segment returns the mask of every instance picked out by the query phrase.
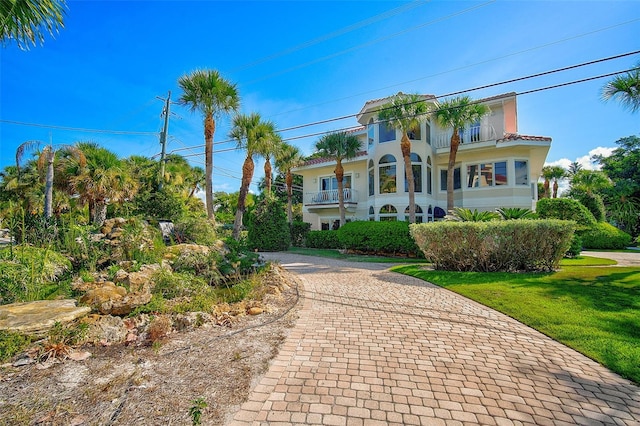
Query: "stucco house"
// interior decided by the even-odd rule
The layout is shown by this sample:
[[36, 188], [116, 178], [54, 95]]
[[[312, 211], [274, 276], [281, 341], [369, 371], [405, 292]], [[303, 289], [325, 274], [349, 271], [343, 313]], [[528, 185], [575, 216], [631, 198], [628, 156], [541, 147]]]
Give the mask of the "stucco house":
[[[489, 107], [490, 113], [461, 132], [461, 144], [457, 154], [454, 181], [455, 206], [481, 210], [493, 210], [503, 207], [520, 207], [534, 209], [538, 197], [537, 182], [551, 144], [550, 137], [522, 135], [518, 133], [516, 93], [508, 93], [478, 100]], [[342, 161], [345, 170], [344, 187], [346, 220], [408, 220], [408, 192], [400, 146], [401, 133], [377, 121], [377, 112], [390, 98], [367, 101], [357, 116], [357, 120], [362, 126], [352, 132], [361, 142], [361, 150], [354, 159]], [[440, 128], [432, 119], [426, 119], [419, 131], [410, 135], [415, 183], [416, 222], [437, 221], [446, 214], [446, 181], [451, 129]], [[339, 223], [337, 184], [334, 172], [335, 160], [315, 158], [292, 170], [303, 177], [303, 221], [311, 223], [311, 229], [334, 229]], [[431, 95], [420, 95], [428, 102], [437, 105], [437, 99]]]

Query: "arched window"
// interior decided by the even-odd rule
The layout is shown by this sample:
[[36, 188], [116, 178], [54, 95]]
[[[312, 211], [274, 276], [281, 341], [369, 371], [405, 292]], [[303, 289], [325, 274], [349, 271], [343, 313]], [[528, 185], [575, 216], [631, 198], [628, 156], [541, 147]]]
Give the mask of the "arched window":
[[[411, 153], [410, 159], [411, 157], [412, 168], [414, 179], [414, 187], [416, 193], [422, 193], [422, 174], [421, 157], [415, 153]], [[408, 182], [405, 171], [405, 192], [409, 192]]]
[[394, 156], [389, 154], [385, 154], [379, 161], [379, 194], [390, 193], [396, 193], [396, 160]]
[[429, 156], [428, 155], [426, 165], [427, 171], [426, 179], [427, 194], [432, 194], [432, 191], [433, 187], [432, 182], [433, 178], [432, 177], [432, 166], [431, 157]]
[[369, 221], [375, 221], [375, 211], [373, 206], [370, 206], [369, 209]]
[[382, 207], [379, 211], [380, 219], [380, 221], [397, 221], [397, 210], [393, 205], [387, 204]]
[[427, 212], [427, 222], [433, 222], [434, 220], [434, 214], [432, 206], [433, 205], [429, 205]]
[[[415, 205], [415, 217], [416, 223], [422, 223], [423, 221], [423, 212], [422, 208], [418, 205]], [[409, 206], [407, 206], [405, 210], [405, 221], [409, 221], [409, 212], [410, 214]]]
[[375, 166], [373, 160], [369, 160], [368, 165], [368, 193], [369, 197], [374, 195], [375, 187]]

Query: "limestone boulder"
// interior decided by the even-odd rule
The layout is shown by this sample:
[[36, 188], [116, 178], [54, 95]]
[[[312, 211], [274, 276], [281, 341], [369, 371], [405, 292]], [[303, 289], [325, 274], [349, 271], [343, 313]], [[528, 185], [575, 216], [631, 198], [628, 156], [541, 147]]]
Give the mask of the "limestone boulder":
[[104, 346], [120, 343], [125, 341], [129, 331], [125, 323], [122, 318], [115, 316], [107, 315], [105, 316], [93, 314], [82, 319], [81, 321], [89, 325], [87, 336], [87, 342], [95, 344], [100, 344]]
[[86, 292], [80, 299], [81, 303], [89, 305], [102, 314], [107, 315], [129, 315], [134, 309], [147, 303], [151, 300], [152, 296], [149, 285], [145, 287], [140, 291], [132, 292], [128, 292], [125, 287], [115, 285], [113, 282], [108, 281], [100, 283], [96, 283], [96, 287]]
[[70, 299], [62, 300], [44, 300], [31, 302], [15, 303], [0, 306], [0, 330], [12, 331], [35, 336], [44, 336], [54, 325], [57, 322], [64, 324], [85, 316], [91, 311], [91, 307], [81, 306], [76, 306], [76, 300]]

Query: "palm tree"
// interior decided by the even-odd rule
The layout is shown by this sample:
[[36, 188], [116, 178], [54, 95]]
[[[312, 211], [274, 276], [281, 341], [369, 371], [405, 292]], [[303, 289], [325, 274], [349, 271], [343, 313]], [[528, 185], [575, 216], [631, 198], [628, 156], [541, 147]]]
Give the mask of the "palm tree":
[[567, 173], [567, 177], [571, 178], [577, 174], [577, 173], [583, 169], [583, 166], [577, 161], [573, 161], [575, 162], [570, 163]]
[[454, 174], [455, 162], [460, 142], [460, 131], [464, 129], [467, 125], [472, 124], [478, 121], [485, 115], [489, 113], [489, 108], [485, 105], [472, 101], [470, 97], [466, 96], [462, 96], [451, 99], [440, 104], [434, 112], [435, 119], [440, 127], [445, 128], [452, 128], [447, 174], [447, 211], [453, 210], [454, 204], [454, 199], [453, 195], [454, 185]]
[[272, 122], [262, 120], [258, 113], [253, 113], [248, 115], [240, 114], [234, 117], [232, 123], [232, 128], [228, 136], [237, 141], [237, 149], [244, 149], [247, 153], [243, 164], [241, 184], [234, 224], [232, 237], [239, 240], [242, 227], [243, 216], [246, 210], [246, 199], [253, 176], [255, 165], [253, 157], [257, 154], [263, 145], [268, 145], [268, 142], [275, 137], [275, 126]]
[[277, 156], [282, 148], [283, 142], [281, 136], [275, 133], [275, 129], [272, 137], [264, 139], [258, 148], [258, 152], [265, 160], [264, 167], [265, 189], [266, 192], [271, 192], [273, 174], [271, 162], [271, 158]]
[[287, 197], [287, 217], [290, 225], [293, 221], [292, 203], [293, 189], [293, 175], [291, 171], [293, 168], [301, 164], [303, 160], [302, 154], [298, 148], [292, 145], [283, 142], [282, 148], [276, 157], [276, 166], [280, 173], [285, 174]]
[[334, 172], [337, 180], [338, 190], [338, 197], [340, 217], [340, 226], [344, 225], [346, 221], [344, 202], [343, 182], [344, 176], [344, 169], [342, 165], [342, 161], [354, 158], [360, 148], [360, 143], [355, 135], [343, 131], [326, 134], [322, 136], [315, 146], [317, 151], [326, 157], [333, 158], [336, 162], [336, 166]]
[[59, 29], [64, 27], [63, 16], [65, 12], [66, 4], [66, 0], [16, 0], [6, 1], [4, 0], [0, 2], [0, 40], [4, 46], [8, 40], [15, 40], [19, 48], [27, 51], [30, 45], [36, 46], [37, 42], [44, 43], [44, 30], [53, 36], [58, 33]]
[[550, 182], [553, 177], [553, 172], [552, 174], [551, 166], [544, 166], [541, 171], [541, 177], [544, 178], [544, 184], [543, 186], [544, 190], [543, 195], [542, 193], [543, 198], [551, 198], [550, 187]]
[[205, 185], [205, 194], [208, 219], [214, 221], [213, 196], [213, 184], [212, 180], [213, 168], [213, 139], [215, 131], [216, 120], [218, 116], [236, 111], [239, 107], [240, 99], [235, 85], [222, 78], [216, 70], [196, 70], [179, 78], [178, 83], [184, 92], [179, 99], [179, 103], [189, 107], [192, 112], [199, 111], [204, 115], [205, 161], [206, 180]]
[[620, 102], [623, 106], [629, 109], [632, 113], [640, 110], [640, 62], [638, 62], [635, 67], [635, 68], [623, 75], [616, 76], [602, 88], [602, 98], [606, 101], [612, 98], [614, 98]]
[[564, 178], [567, 174], [567, 172], [563, 167], [559, 166], [552, 166], [550, 169], [550, 177], [554, 180], [553, 187], [553, 198], [557, 198], [557, 194], [559, 185], [558, 184], [558, 180]]
[[413, 170], [411, 162], [411, 142], [408, 135], [411, 132], [418, 132], [422, 122], [426, 120], [429, 109], [423, 97], [417, 94], [407, 95], [400, 93], [392, 97], [390, 102], [382, 106], [378, 116], [378, 120], [387, 122], [387, 126], [402, 131], [401, 145], [400, 144], [405, 166], [405, 175], [408, 183], [409, 201], [409, 223], [415, 223], [415, 182]]

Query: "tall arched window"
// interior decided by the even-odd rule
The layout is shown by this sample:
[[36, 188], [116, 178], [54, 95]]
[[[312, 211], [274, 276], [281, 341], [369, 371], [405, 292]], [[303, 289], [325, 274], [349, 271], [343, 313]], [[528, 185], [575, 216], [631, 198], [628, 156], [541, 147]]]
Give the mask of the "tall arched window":
[[[411, 157], [412, 168], [414, 179], [414, 187], [416, 193], [422, 193], [422, 174], [421, 157], [415, 153], [411, 153], [410, 159]], [[405, 171], [405, 192], [409, 192], [408, 186], [408, 182]]]
[[433, 181], [432, 172], [432, 166], [431, 157], [429, 156], [428, 155], [426, 164], [427, 172], [426, 179], [427, 179], [426, 183], [427, 189], [427, 194], [432, 194], [432, 179]]
[[389, 204], [382, 206], [379, 212], [380, 217], [380, 221], [397, 221], [397, 209], [392, 205]]
[[[423, 221], [423, 212], [422, 208], [418, 205], [415, 205], [415, 217], [416, 223], [422, 223]], [[410, 210], [408, 205], [405, 209], [405, 221], [409, 221], [409, 214]]]
[[385, 154], [379, 161], [379, 194], [390, 193], [396, 193], [396, 160], [394, 156], [390, 154]]
[[369, 197], [374, 195], [375, 187], [375, 166], [373, 160], [369, 160], [368, 165], [368, 193]]

